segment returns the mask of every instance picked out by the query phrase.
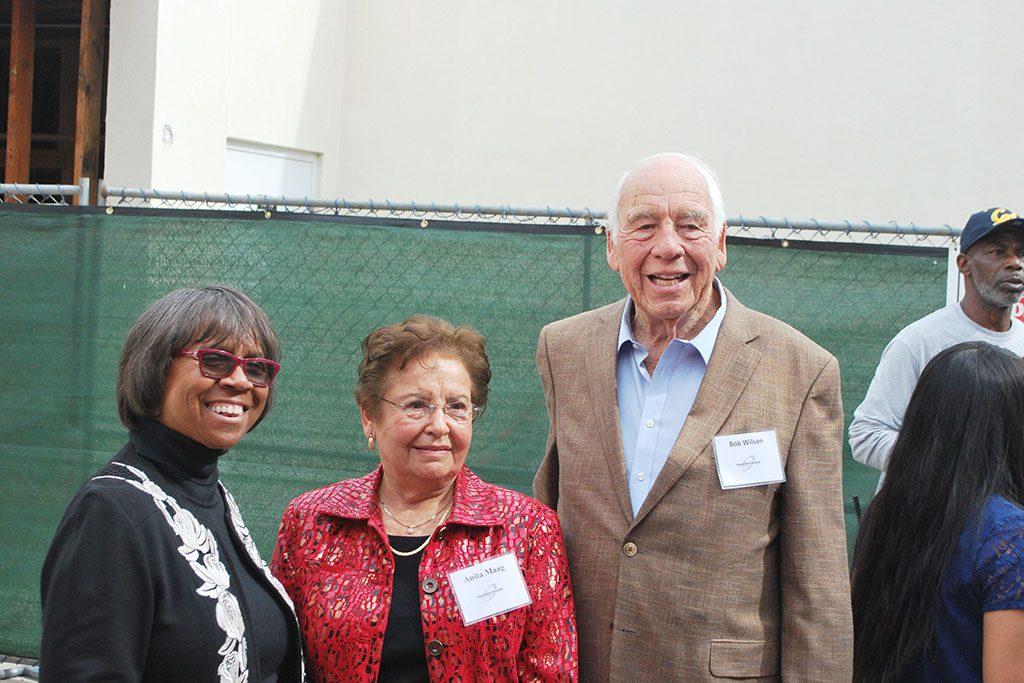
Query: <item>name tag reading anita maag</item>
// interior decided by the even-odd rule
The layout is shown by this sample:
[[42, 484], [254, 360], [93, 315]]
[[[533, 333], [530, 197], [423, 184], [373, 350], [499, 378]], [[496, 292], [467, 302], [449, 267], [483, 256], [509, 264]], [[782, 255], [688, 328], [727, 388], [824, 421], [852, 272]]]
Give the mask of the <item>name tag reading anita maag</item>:
[[509, 552], [453, 572], [448, 575], [450, 585], [454, 593], [465, 625], [469, 625], [500, 614], [531, 604], [532, 600], [514, 553]]
[[776, 430], [771, 430], [730, 435], [715, 436], [713, 440], [713, 446], [720, 483], [723, 490], [778, 483], [786, 481], [777, 441]]

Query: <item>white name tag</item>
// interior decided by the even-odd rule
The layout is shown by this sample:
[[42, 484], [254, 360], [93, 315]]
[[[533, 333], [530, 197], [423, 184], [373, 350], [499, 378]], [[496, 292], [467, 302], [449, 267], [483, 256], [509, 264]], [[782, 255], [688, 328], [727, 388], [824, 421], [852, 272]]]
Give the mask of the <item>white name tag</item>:
[[448, 576], [450, 585], [455, 595], [465, 625], [469, 625], [500, 614], [531, 604], [532, 600], [514, 553], [508, 552], [462, 569], [451, 572]]
[[713, 440], [713, 446], [720, 483], [723, 490], [784, 482], [785, 478], [775, 430], [716, 436]]

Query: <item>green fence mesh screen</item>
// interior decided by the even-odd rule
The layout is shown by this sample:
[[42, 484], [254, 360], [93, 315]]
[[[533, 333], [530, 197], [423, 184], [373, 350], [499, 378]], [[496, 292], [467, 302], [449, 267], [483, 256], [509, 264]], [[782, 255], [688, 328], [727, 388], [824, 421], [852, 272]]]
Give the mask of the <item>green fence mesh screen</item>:
[[[622, 297], [620, 280], [604, 263], [604, 238], [588, 229], [553, 230], [505, 226], [439, 229], [290, 217], [269, 220], [216, 212], [103, 213], [95, 210], [39, 209], [32, 211], [0, 210], [0, 331], [0, 468], [0, 652], [32, 656], [39, 652], [38, 579], [42, 560], [61, 514], [77, 487], [121, 446], [126, 436], [116, 417], [114, 386], [117, 359], [128, 327], [148, 304], [176, 287], [223, 282], [241, 287], [264, 307], [283, 341], [283, 368], [274, 412], [222, 462], [222, 479], [235, 494], [261, 551], [269, 558], [281, 511], [290, 498], [309, 488], [368, 472], [377, 461], [366, 449], [352, 395], [361, 339], [373, 328], [422, 311], [478, 328], [486, 337], [494, 377], [488, 410], [477, 426], [468, 464], [487, 480], [527, 492], [544, 447], [548, 419], [533, 360], [537, 335], [543, 324]], [[834, 353], [840, 360], [847, 420], [864, 394], [883, 346], [903, 325], [944, 304], [946, 259], [942, 250], [904, 250], [732, 240], [722, 281], [747, 305], [787, 321]], [[851, 497], [871, 498], [877, 473], [850, 461], [847, 447], [845, 480], [848, 532], [855, 530]]]

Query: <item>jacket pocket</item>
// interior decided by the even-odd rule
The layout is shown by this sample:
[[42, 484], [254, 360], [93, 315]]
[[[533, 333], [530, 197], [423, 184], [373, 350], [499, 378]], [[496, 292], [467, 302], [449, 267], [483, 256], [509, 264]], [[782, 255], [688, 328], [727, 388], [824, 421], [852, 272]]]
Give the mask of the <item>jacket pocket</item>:
[[777, 640], [731, 640], [720, 639], [710, 641], [710, 673], [715, 677], [738, 679], [770, 677], [777, 676], [779, 667], [779, 645]]

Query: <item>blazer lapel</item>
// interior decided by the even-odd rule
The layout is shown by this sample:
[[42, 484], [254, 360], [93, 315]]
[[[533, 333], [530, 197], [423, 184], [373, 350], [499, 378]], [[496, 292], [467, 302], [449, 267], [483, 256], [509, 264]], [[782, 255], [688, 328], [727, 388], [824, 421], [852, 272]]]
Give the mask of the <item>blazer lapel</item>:
[[617, 375], [616, 371], [617, 343], [621, 318], [625, 304], [625, 299], [613, 308], [607, 309], [598, 321], [597, 328], [586, 334], [585, 345], [587, 382], [596, 425], [595, 438], [599, 443], [602, 457], [605, 463], [615, 496], [627, 520], [632, 520], [632, 509], [628, 488], [621, 434], [621, 427], [617, 401]]
[[761, 353], [749, 343], [758, 336], [755, 322], [747, 309], [725, 289], [728, 302], [726, 313], [707, 369], [690, 412], [669, 454], [665, 464], [632, 524], [634, 528], [665, 495], [704, 449], [722, 426], [741, 395], [760, 359]]

